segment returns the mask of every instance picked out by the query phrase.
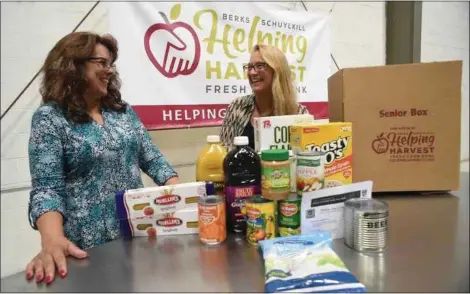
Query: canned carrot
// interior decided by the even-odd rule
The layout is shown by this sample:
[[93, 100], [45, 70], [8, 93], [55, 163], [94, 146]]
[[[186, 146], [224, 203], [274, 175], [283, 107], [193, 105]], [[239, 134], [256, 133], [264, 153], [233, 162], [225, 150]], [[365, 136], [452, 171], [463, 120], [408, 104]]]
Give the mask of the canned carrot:
[[220, 243], [224, 241], [227, 237], [226, 230], [226, 222], [225, 203], [222, 197], [215, 195], [200, 198], [198, 204], [198, 212], [199, 234], [199, 238], [201, 242], [210, 245], [215, 245]]

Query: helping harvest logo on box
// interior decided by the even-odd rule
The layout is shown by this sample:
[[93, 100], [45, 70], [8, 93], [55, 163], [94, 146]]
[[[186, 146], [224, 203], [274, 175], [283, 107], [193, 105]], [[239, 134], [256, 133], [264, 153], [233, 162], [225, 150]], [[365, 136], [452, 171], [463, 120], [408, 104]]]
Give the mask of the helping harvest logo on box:
[[390, 161], [395, 162], [424, 161], [434, 161], [435, 143], [435, 136], [434, 132], [419, 132], [415, 130], [415, 127], [392, 127], [389, 132], [381, 132], [376, 138], [372, 140], [371, 146], [374, 152], [378, 154], [388, 154]]

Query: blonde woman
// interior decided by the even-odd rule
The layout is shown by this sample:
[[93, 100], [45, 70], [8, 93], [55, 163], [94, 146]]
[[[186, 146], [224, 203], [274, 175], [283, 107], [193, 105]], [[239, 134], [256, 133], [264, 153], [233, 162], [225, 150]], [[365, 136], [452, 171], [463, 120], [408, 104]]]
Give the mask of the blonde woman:
[[307, 108], [298, 103], [296, 97], [296, 91], [290, 68], [285, 55], [277, 48], [273, 46], [261, 45], [256, 45], [253, 49], [249, 63], [243, 67], [247, 73], [250, 85], [253, 92], [252, 94], [234, 99], [228, 107], [224, 121], [221, 130], [221, 140], [227, 146], [232, 145], [234, 136], [247, 136], [249, 139], [249, 144], [254, 150], [254, 118], [258, 117], [290, 115], [297, 114], [308, 114]]

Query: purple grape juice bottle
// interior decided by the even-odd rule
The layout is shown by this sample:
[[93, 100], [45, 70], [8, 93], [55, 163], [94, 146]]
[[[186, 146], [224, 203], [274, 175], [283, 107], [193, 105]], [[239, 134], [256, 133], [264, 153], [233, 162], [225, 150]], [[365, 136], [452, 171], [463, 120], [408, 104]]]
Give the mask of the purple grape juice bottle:
[[235, 232], [246, 232], [246, 216], [245, 201], [249, 198], [255, 195], [260, 195], [261, 181], [261, 160], [259, 156], [249, 145], [248, 137], [244, 136], [234, 137], [234, 147], [227, 155], [224, 161], [225, 191], [225, 196], [227, 211], [227, 218], [228, 228]]

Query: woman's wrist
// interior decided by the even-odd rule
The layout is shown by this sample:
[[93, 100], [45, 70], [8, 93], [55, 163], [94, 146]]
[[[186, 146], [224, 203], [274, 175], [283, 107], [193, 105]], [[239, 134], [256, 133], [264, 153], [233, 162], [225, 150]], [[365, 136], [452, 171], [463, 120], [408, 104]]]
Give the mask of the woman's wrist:
[[179, 178], [178, 176], [174, 176], [174, 177], [168, 179], [165, 183], [165, 185], [172, 185], [179, 184], [180, 182]]

